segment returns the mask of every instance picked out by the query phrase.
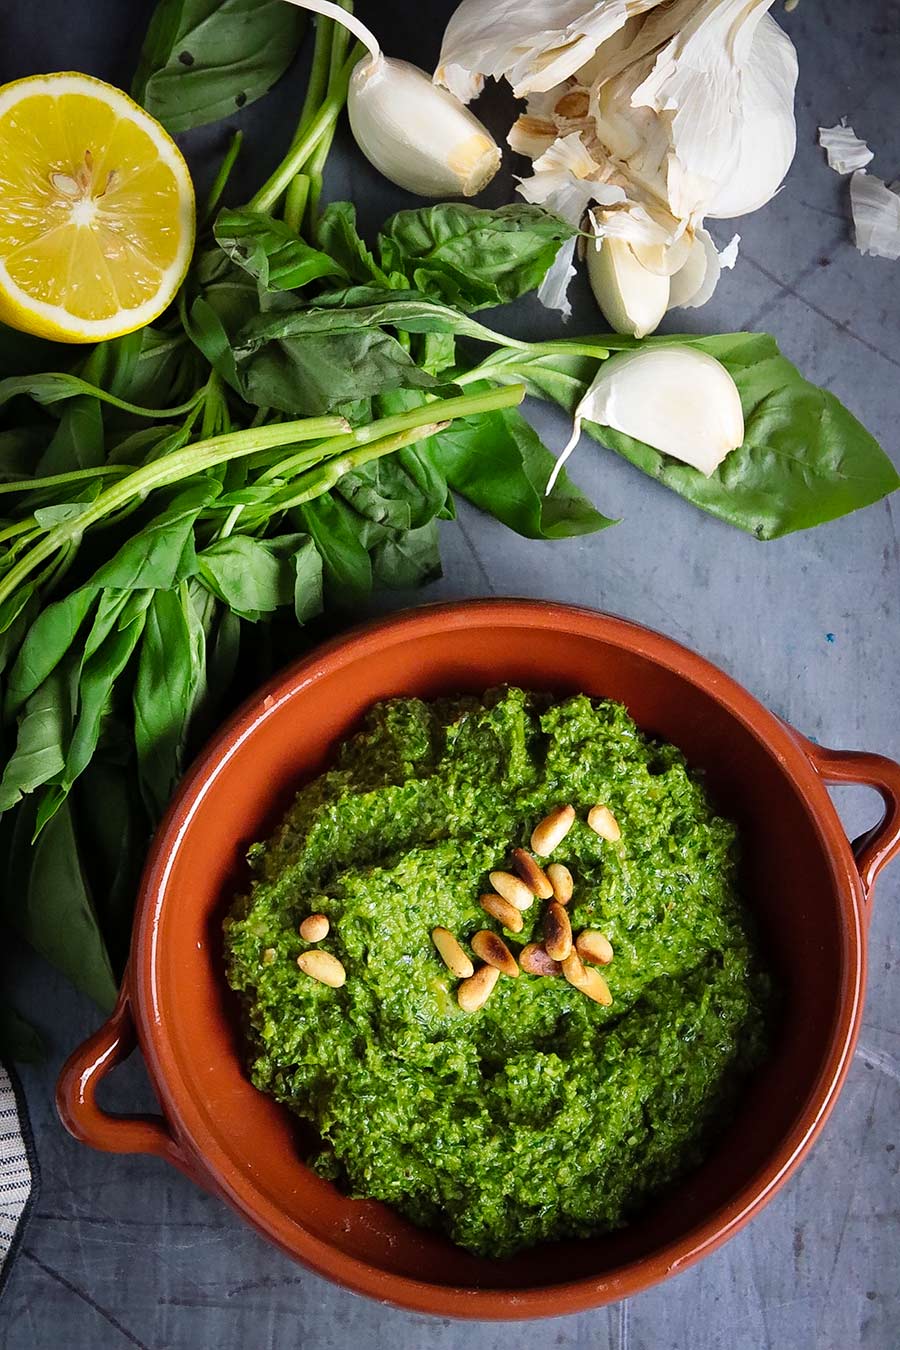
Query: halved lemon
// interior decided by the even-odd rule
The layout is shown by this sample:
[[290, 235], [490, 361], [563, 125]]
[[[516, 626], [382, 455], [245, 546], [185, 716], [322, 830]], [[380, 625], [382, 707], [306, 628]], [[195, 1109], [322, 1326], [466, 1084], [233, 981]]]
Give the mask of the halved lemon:
[[93, 77], [75, 73], [60, 73], [17, 80], [0, 88], [0, 320], [12, 327], [58, 341], [91, 342], [118, 336], [153, 321], [173, 299], [189, 266], [195, 231], [194, 193], [189, 171], [180, 151], [165, 130], [123, 92]]

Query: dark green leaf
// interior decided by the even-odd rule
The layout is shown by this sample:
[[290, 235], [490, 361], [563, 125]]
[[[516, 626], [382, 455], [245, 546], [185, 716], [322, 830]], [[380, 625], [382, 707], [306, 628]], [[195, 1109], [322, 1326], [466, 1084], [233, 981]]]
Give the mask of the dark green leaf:
[[344, 269], [327, 254], [311, 247], [283, 222], [260, 212], [227, 209], [220, 212], [214, 227], [215, 238], [228, 257], [258, 281], [265, 290], [293, 290], [325, 277], [346, 277]]
[[438, 383], [428, 373], [418, 368], [399, 341], [379, 327], [364, 326], [315, 332], [305, 335], [258, 338], [236, 349], [238, 382], [243, 396], [250, 403], [299, 416], [324, 414], [351, 400], [400, 387], [429, 388]]
[[[67, 751], [65, 767], [60, 785], [67, 790], [88, 765], [99, 741], [103, 717], [109, 709], [114, 686], [138, 645], [144, 628], [146, 612], [155, 592], [143, 590], [131, 593], [125, 599], [115, 620], [99, 638], [89, 634], [80, 674], [77, 718]], [[101, 601], [95, 625], [100, 626], [104, 618]]]
[[[268, 542], [238, 535], [214, 543], [199, 556], [199, 575], [212, 592], [243, 618], [254, 621], [282, 606], [293, 603], [294, 595], [295, 571], [291, 555], [273, 548]], [[294, 535], [293, 540], [299, 543], [299, 538]]]
[[345, 504], [331, 494], [327, 493], [301, 507], [298, 513], [322, 558], [327, 600], [348, 608], [369, 596], [373, 584], [371, 560], [367, 551], [360, 541], [353, 514]]
[[295, 574], [294, 591], [294, 612], [298, 623], [304, 625], [323, 611], [323, 582], [324, 578], [322, 558], [311, 537], [306, 536], [293, 554], [293, 562]]
[[22, 426], [0, 432], [0, 483], [19, 481], [32, 475], [41, 448], [46, 442], [46, 431], [42, 428]]
[[105, 1010], [112, 1009], [116, 995], [116, 982], [91, 895], [87, 887], [69, 807], [64, 803], [33, 844], [34, 811], [18, 807], [10, 853], [8, 885], [0, 890], [4, 918], [25, 940]]
[[174, 133], [224, 118], [266, 93], [286, 69], [298, 49], [304, 30], [303, 12], [281, 0], [159, 0], [148, 30], [132, 89], [135, 99]]
[[62, 773], [65, 763], [65, 752], [70, 732], [71, 710], [70, 682], [66, 673], [58, 666], [26, 702], [19, 724], [15, 749], [5, 766], [0, 783], [0, 814], [11, 809], [23, 797]]
[[72, 349], [65, 344], [49, 342], [0, 323], [0, 378], [12, 375], [31, 374], [50, 369], [58, 369], [72, 359]]
[[191, 605], [186, 584], [175, 589], [156, 591], [147, 610], [133, 695], [135, 740], [141, 789], [151, 818], [157, 821], [164, 812], [182, 772], [192, 718], [205, 691], [205, 664], [206, 636]]
[[390, 277], [379, 265], [359, 234], [356, 222], [356, 208], [350, 201], [331, 202], [322, 213], [315, 235], [321, 247], [340, 264], [346, 274], [354, 281], [365, 284], [373, 283], [379, 287], [388, 288], [399, 284], [401, 288], [410, 286], [408, 279], [401, 276]]
[[105, 755], [101, 749], [73, 788], [70, 802], [88, 883], [106, 946], [115, 972], [121, 973], [128, 954], [132, 918], [142, 864], [148, 840], [149, 822], [137, 790], [133, 753], [121, 763]]
[[572, 238], [576, 231], [562, 220], [536, 206], [517, 203], [497, 209], [482, 209], [466, 204], [450, 203], [399, 212], [388, 221], [378, 239], [383, 269], [405, 274], [422, 293], [468, 311], [506, 303], [539, 286], [563, 242]]
[[126, 590], [143, 588], [169, 589], [196, 571], [196, 556], [193, 539], [194, 524], [199, 513], [219, 493], [220, 485], [214, 479], [206, 478], [182, 490], [159, 515], [124, 544], [109, 562], [100, 569], [92, 579], [91, 585]]
[[547, 482], [555, 462], [533, 429], [516, 409], [505, 409], [457, 421], [431, 439], [431, 447], [451, 486], [474, 504], [528, 538], [556, 539], [595, 532], [616, 522], [600, 514], [563, 473], [550, 496], [545, 496]]
[[43, 609], [37, 616], [24, 639], [8, 679], [4, 709], [5, 716], [9, 721], [51, 674], [74, 643], [78, 633], [96, 598], [96, 587], [82, 587]]
[[98, 466], [104, 462], [104, 429], [101, 405], [97, 399], [89, 396], [80, 396], [72, 399], [64, 410], [58, 426], [37, 467], [37, 474], [49, 475]]
[[46, 1058], [47, 1050], [45, 1042], [39, 1032], [21, 1017], [15, 1009], [7, 1003], [0, 1003], [0, 1058], [7, 1062], [30, 1063], [38, 1063]]
[[436, 521], [432, 520], [423, 526], [403, 532], [394, 532], [373, 550], [372, 561], [374, 578], [381, 585], [395, 589], [411, 589], [441, 577], [442, 572]]

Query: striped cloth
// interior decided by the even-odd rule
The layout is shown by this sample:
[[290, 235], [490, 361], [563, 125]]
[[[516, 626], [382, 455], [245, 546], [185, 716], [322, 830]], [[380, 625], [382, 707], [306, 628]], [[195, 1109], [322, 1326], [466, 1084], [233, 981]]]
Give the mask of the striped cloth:
[[23, 1104], [17, 1091], [17, 1086], [6, 1069], [0, 1064], [0, 1290], [2, 1287], [27, 1215], [33, 1184], [36, 1180], [34, 1158]]

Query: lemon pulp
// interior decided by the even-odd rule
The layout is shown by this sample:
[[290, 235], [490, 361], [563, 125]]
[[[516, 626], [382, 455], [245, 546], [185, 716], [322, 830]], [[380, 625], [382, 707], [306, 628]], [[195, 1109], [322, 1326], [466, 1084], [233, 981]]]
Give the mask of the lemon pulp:
[[59, 74], [16, 81], [0, 91], [0, 320], [21, 329], [62, 340], [87, 341], [111, 337], [149, 323], [170, 303], [188, 267], [194, 239], [194, 198], [189, 172], [180, 152], [164, 129], [122, 92], [98, 80], [79, 74]]

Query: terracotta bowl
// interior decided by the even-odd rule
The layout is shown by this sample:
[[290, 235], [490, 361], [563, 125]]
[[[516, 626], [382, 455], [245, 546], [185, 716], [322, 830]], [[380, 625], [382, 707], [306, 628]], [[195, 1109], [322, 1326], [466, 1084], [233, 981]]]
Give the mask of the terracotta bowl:
[[[389, 618], [332, 642], [276, 678], [235, 716], [196, 762], [155, 839], [143, 879], [128, 972], [112, 1018], [69, 1059], [58, 1084], [58, 1107], [71, 1134], [99, 1149], [158, 1154], [224, 1200], [281, 1249], [314, 1270], [356, 1291], [418, 1311], [470, 1318], [521, 1318], [571, 1313], [632, 1295], [708, 1254], [756, 1214], [795, 1169], [820, 1131], [842, 1085], [860, 1026], [866, 965], [866, 923], [875, 876], [900, 846], [900, 766], [877, 755], [826, 750], [800, 737], [717, 668], [668, 639], [618, 618], [553, 604], [510, 600], [440, 605]], [[253, 1089], [242, 1070], [234, 1006], [222, 975], [220, 923], [243, 872], [246, 846], [271, 830], [300, 782], [319, 772], [371, 702], [392, 695], [436, 695], [485, 689], [502, 681], [564, 693], [582, 691], [623, 701], [642, 728], [676, 743], [706, 775], [719, 808], [737, 820], [745, 837], [746, 885], [787, 1000], [775, 1054], [750, 1085], [739, 1116], [701, 1168], [639, 1221], [612, 1236], [543, 1246], [509, 1260], [480, 1260], [413, 1226], [379, 1203], [349, 1200], [303, 1165], [291, 1114]], [[161, 1104], [161, 1117], [109, 1116], [95, 1102], [99, 1082], [137, 1041]], [[853, 848], [842, 829], [826, 784], [869, 783], [885, 800], [885, 819]]]

